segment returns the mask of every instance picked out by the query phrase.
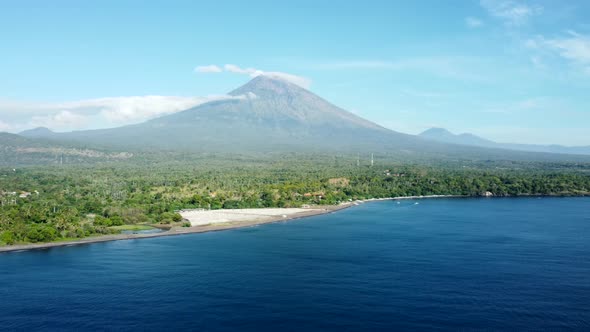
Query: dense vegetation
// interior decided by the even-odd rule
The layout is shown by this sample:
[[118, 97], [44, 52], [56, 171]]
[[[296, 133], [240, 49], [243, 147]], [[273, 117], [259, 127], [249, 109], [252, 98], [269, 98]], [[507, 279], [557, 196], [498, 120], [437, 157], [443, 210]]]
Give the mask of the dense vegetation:
[[[462, 195], [479, 196], [489, 191], [497, 196], [536, 195], [585, 195], [590, 193], [590, 165], [562, 163], [550, 164], [499, 162], [455, 162], [433, 166], [425, 163], [413, 165], [381, 157], [372, 168], [366, 160], [357, 165], [356, 157], [336, 156], [290, 155], [257, 157], [217, 156], [204, 155], [200, 157], [175, 158], [176, 161], [159, 161], [92, 165], [59, 165], [0, 169], [0, 244], [8, 244], [52, 241], [119, 232], [117, 226], [146, 224], [175, 225], [181, 223], [181, 216], [174, 211], [189, 208], [217, 209], [224, 208], [272, 207], [296, 207], [308, 204], [334, 204], [357, 199], [419, 195]], [[32, 193], [27, 197], [18, 197], [25, 192]]]

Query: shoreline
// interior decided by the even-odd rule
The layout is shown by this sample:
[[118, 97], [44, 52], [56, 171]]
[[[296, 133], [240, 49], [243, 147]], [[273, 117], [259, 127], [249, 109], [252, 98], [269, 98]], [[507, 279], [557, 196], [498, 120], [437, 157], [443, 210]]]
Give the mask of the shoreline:
[[361, 202], [371, 202], [376, 201], [399, 200], [422, 199], [450, 198], [475, 198], [478, 196], [460, 195], [420, 195], [416, 196], [400, 196], [396, 197], [378, 198], [374, 198], [362, 200], [359, 201]]
[[354, 206], [353, 204], [344, 204], [346, 205], [323, 206], [319, 206], [312, 208], [307, 211], [291, 215], [286, 217], [278, 216], [272, 217], [262, 220], [255, 220], [217, 223], [207, 225], [188, 227], [174, 227], [167, 231], [147, 234], [123, 234], [107, 235], [83, 238], [78, 240], [68, 241], [4, 246], [0, 246], [0, 254], [5, 253], [34, 250], [40, 250], [60, 247], [64, 247], [106, 242], [128, 240], [173, 236], [211, 232], [235, 229], [243, 228], [265, 224], [295, 220], [320, 215], [328, 214]]
[[[405, 196], [381, 198], [375, 198], [346, 202], [339, 205], [319, 206], [311, 208], [307, 211], [291, 215], [286, 217], [280, 216], [275, 216], [262, 220], [254, 220], [214, 223], [206, 225], [187, 227], [175, 227], [163, 232], [144, 234], [123, 234], [107, 235], [84, 238], [77, 240], [57, 242], [4, 246], [0, 246], [0, 254], [5, 253], [34, 250], [40, 250], [58, 247], [64, 247], [115, 241], [174, 236], [181, 235], [211, 232], [243, 228], [265, 224], [294, 220], [332, 213], [369, 202], [418, 199], [457, 198], [507, 198], [530, 197], [564, 197], [557, 195], [529, 195], [507, 196], [492, 196], [488, 197], [480, 196], [458, 195], [421, 195], [419, 196]], [[586, 195], [574, 195], [565, 197], [588, 197], [587, 193]]]

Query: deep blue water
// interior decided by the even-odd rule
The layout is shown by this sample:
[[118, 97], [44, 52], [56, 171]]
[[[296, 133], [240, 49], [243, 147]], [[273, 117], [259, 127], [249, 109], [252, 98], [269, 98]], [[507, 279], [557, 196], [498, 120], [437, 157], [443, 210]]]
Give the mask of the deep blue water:
[[113, 242], [0, 255], [0, 330], [114, 330], [273, 331], [480, 330], [590, 330], [590, 198], [524, 198], [519, 199], [448, 199], [394, 202], [374, 202], [328, 215], [243, 229], [172, 237]]

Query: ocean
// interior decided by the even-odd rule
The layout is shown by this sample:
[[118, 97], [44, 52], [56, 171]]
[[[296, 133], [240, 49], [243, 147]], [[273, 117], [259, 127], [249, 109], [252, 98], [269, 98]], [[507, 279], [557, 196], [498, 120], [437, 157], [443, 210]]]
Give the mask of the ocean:
[[494, 198], [490, 199], [435, 199], [371, 202], [330, 214], [233, 230], [168, 237], [121, 241], [0, 254], [0, 330], [58, 330], [62, 331], [103, 330], [278, 331], [414, 331], [419, 330], [462, 331], [590, 330], [590, 198]]

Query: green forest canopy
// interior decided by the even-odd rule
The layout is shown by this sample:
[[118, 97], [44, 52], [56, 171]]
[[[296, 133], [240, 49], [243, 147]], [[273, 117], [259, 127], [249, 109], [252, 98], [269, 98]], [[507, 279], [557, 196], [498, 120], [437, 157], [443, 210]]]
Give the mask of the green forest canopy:
[[[374, 167], [366, 160], [357, 160], [357, 156], [293, 155], [251, 157], [232, 155], [207, 155], [136, 162], [125, 162], [90, 165], [58, 165], [0, 169], [0, 244], [44, 242], [119, 232], [114, 226], [129, 224], [173, 224], [181, 221], [176, 210], [192, 208], [218, 209], [225, 208], [296, 207], [312, 204], [334, 204], [359, 199], [423, 195], [456, 195], [479, 196], [489, 191], [497, 196], [542, 195], [587, 195], [590, 191], [590, 164], [568, 163], [520, 163], [505, 161], [465, 161], [411, 164], [402, 161], [377, 157]], [[18, 197], [23, 193], [31, 193], [28, 197]]]

